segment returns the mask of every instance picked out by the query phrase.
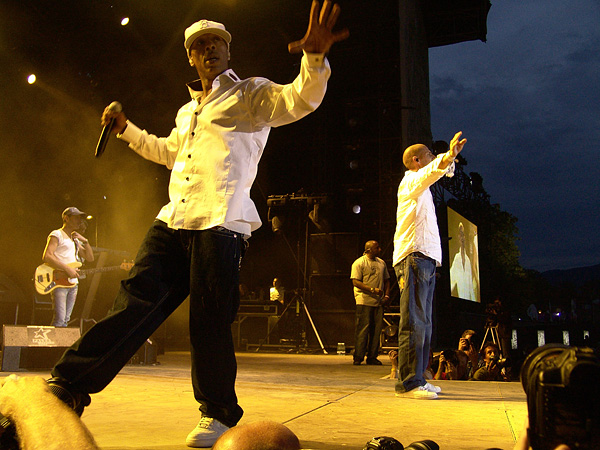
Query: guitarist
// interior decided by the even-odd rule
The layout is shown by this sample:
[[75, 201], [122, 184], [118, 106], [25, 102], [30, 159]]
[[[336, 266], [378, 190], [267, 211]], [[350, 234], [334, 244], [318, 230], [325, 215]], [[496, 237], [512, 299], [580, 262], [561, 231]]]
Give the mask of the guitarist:
[[79, 269], [70, 267], [68, 263], [81, 262], [83, 258], [88, 261], [94, 261], [92, 248], [88, 241], [81, 233], [85, 228], [84, 218], [86, 214], [75, 207], [67, 207], [62, 214], [63, 226], [59, 229], [52, 231], [48, 237], [47, 243], [43, 255], [43, 261], [54, 268], [64, 271], [69, 278], [69, 282], [76, 285], [69, 288], [57, 288], [53, 290], [52, 295], [54, 310], [52, 326], [67, 327], [75, 302], [78, 289], [78, 275]]

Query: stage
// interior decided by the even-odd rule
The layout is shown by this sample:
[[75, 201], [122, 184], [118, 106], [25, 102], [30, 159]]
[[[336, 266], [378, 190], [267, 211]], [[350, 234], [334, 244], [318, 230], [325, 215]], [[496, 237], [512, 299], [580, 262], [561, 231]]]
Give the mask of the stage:
[[[238, 371], [237, 392], [240, 404], [245, 411], [241, 423], [265, 419], [283, 423], [298, 435], [305, 449], [339, 449], [362, 450], [366, 442], [376, 436], [392, 436], [406, 446], [415, 441], [430, 439], [438, 443], [442, 450], [481, 450], [489, 448], [512, 449], [515, 440], [521, 432], [526, 414], [525, 394], [520, 383], [449, 381], [435, 382], [444, 389], [437, 400], [421, 400], [394, 397], [394, 380], [389, 379], [391, 364], [386, 355], [379, 356], [384, 366], [352, 366], [352, 355], [339, 355], [251, 352], [238, 353]], [[158, 356], [159, 365], [127, 365], [116, 378], [103, 392], [93, 395], [91, 405], [84, 411], [83, 419], [102, 449], [184, 450], [186, 434], [195, 427], [199, 417], [190, 382], [189, 352], [168, 352]], [[20, 376], [48, 376], [48, 372], [19, 372]]]

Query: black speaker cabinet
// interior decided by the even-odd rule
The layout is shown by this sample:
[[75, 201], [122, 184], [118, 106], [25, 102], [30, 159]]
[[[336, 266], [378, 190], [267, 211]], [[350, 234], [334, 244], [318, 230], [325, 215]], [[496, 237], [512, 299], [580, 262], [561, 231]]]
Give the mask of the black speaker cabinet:
[[158, 364], [157, 358], [158, 352], [158, 345], [152, 336], [140, 347], [134, 356], [130, 359], [129, 364], [134, 365], [154, 365]]
[[[337, 344], [343, 342], [348, 347], [354, 346], [354, 337], [356, 304], [354, 298], [352, 281], [349, 273], [341, 275], [310, 275], [310, 312], [318, 332], [326, 348], [335, 348]], [[309, 323], [307, 329], [308, 340], [311, 345], [317, 344]]]
[[3, 325], [2, 354], [2, 371], [9, 372], [24, 370], [42, 370], [52, 368], [67, 348], [71, 346], [80, 336], [80, 328], [58, 328], [50, 326], [17, 326]]
[[328, 275], [339, 274], [350, 276], [351, 266], [355, 259], [359, 257], [363, 252], [359, 250], [358, 233], [321, 233], [321, 234], [310, 234], [310, 274]]
[[354, 297], [352, 280], [350, 278], [350, 271], [346, 275], [312, 275], [309, 280], [310, 286], [310, 309], [316, 311], [349, 311], [354, 312], [356, 309], [356, 303]]

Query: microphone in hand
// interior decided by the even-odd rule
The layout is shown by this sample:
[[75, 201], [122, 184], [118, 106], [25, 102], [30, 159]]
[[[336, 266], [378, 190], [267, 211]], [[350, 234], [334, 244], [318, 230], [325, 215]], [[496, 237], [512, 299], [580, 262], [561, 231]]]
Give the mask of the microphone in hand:
[[[95, 157], [100, 157], [103, 153], [105, 149], [113, 127], [115, 123], [115, 118], [113, 117], [108, 124], [103, 127], [98, 143], [95, 150]], [[119, 102], [115, 101], [108, 106], [108, 109], [119, 114], [122, 110], [122, 106]]]

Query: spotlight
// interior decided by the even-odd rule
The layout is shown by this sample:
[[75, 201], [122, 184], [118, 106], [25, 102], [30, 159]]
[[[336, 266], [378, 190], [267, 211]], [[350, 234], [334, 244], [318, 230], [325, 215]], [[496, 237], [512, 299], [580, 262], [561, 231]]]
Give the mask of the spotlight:
[[283, 225], [284, 219], [279, 217], [280, 216], [273, 216], [272, 219], [272, 231], [276, 233], [280, 231]]
[[30, 74], [27, 78], [28, 85], [29, 84], [34, 84], [36, 81], [36, 75], [34, 74]]
[[361, 212], [361, 206], [357, 204], [355, 204], [354, 206], [353, 204], [352, 210], [354, 214], [360, 214]]
[[121, 21], [121, 25], [124, 26], [126, 26], [129, 22], [130, 19], [128, 17], [124, 17]]

